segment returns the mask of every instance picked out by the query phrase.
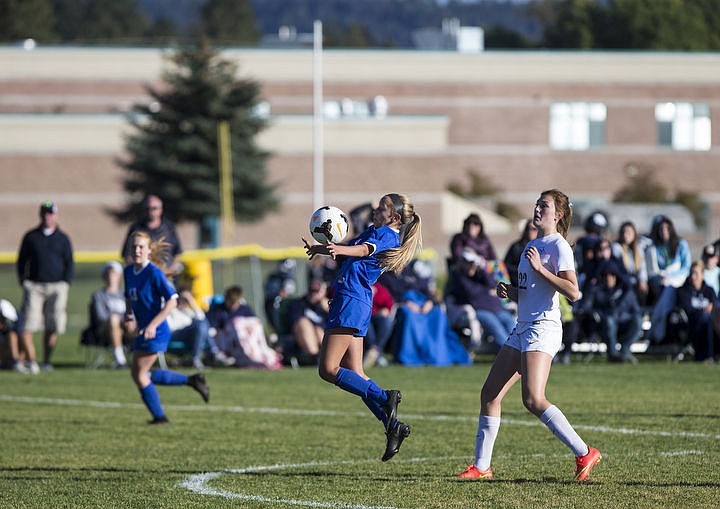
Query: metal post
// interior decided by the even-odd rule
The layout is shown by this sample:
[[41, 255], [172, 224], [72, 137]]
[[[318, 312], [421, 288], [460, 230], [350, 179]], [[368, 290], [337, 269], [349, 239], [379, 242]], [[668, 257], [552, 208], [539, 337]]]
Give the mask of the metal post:
[[323, 86], [322, 82], [323, 78], [322, 65], [322, 21], [315, 20], [313, 26], [313, 109], [314, 113], [313, 118], [313, 143], [314, 147], [313, 166], [313, 210], [315, 210], [324, 204], [324, 178], [323, 155], [324, 150], [323, 139]]

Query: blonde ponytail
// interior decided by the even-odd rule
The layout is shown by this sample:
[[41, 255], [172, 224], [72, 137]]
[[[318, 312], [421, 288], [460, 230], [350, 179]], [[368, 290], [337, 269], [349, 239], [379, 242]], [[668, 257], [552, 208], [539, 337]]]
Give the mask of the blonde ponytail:
[[414, 207], [407, 197], [403, 195], [393, 193], [386, 195], [391, 199], [396, 210], [401, 215], [400, 228], [400, 234], [401, 246], [377, 254], [378, 261], [384, 269], [398, 274], [422, 249], [421, 217], [415, 213]]

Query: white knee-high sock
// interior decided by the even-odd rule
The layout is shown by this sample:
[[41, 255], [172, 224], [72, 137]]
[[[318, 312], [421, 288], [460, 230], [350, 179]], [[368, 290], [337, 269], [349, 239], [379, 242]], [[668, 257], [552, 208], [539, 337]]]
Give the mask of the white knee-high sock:
[[123, 364], [123, 365], [127, 363], [126, 357], [124, 353], [124, 351], [122, 347], [115, 347], [114, 350], [114, 355], [115, 359], [118, 364]]
[[589, 451], [587, 444], [583, 441], [571, 425], [560, 409], [553, 405], [550, 405], [539, 418], [565, 445], [571, 449], [576, 456], [585, 456]]
[[476, 440], [475, 460], [474, 464], [479, 470], [483, 471], [487, 470], [490, 466], [494, 444], [497, 436], [500, 424], [501, 418], [499, 417], [480, 415], [478, 425]]

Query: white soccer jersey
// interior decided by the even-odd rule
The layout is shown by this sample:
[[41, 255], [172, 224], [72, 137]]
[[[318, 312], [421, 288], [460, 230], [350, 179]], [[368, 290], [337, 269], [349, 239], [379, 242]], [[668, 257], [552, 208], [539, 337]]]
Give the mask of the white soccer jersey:
[[542, 265], [550, 272], [556, 275], [562, 271], [575, 270], [575, 266], [572, 248], [559, 232], [532, 240], [526, 246], [518, 266], [518, 322], [531, 322], [541, 320], [550, 320], [560, 323], [561, 319], [558, 294], [556, 290], [531, 267], [529, 262], [525, 256], [527, 249], [533, 246], [537, 249], [540, 255]]

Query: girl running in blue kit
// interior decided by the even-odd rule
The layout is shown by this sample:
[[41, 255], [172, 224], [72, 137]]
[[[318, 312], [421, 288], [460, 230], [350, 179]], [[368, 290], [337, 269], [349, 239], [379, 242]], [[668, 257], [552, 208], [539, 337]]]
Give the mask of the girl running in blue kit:
[[360, 397], [385, 428], [386, 436], [386, 446], [382, 461], [390, 460], [398, 451], [403, 441], [410, 433], [409, 425], [397, 420], [397, 407], [401, 400], [401, 393], [397, 390], [384, 390], [367, 377], [363, 370], [363, 339], [366, 334], [371, 317], [372, 305], [372, 286], [384, 270], [400, 272], [421, 248], [421, 220], [406, 196], [393, 193], [382, 197], [377, 208], [373, 212], [373, 224], [348, 245], [328, 244], [310, 244], [302, 237], [306, 251], [311, 260], [316, 255], [342, 256], [346, 257], [333, 284], [333, 294], [319, 360], [319, 374], [322, 379]]
[[170, 330], [165, 319], [176, 306], [178, 295], [174, 289], [168, 282], [162, 269], [162, 255], [163, 241], [153, 242], [147, 232], [139, 231], [131, 236], [132, 263], [124, 268], [125, 295], [127, 302], [126, 322], [136, 321], [137, 336], [134, 343], [131, 376], [138, 387], [143, 401], [153, 416], [149, 424], [165, 424], [169, 422], [165, 414], [155, 385], [188, 385], [200, 393], [206, 403], [209, 399], [209, 388], [202, 373], [190, 376], [166, 370], [154, 370], [150, 376], [150, 370], [158, 357], [158, 352], [166, 352], [170, 338]]

